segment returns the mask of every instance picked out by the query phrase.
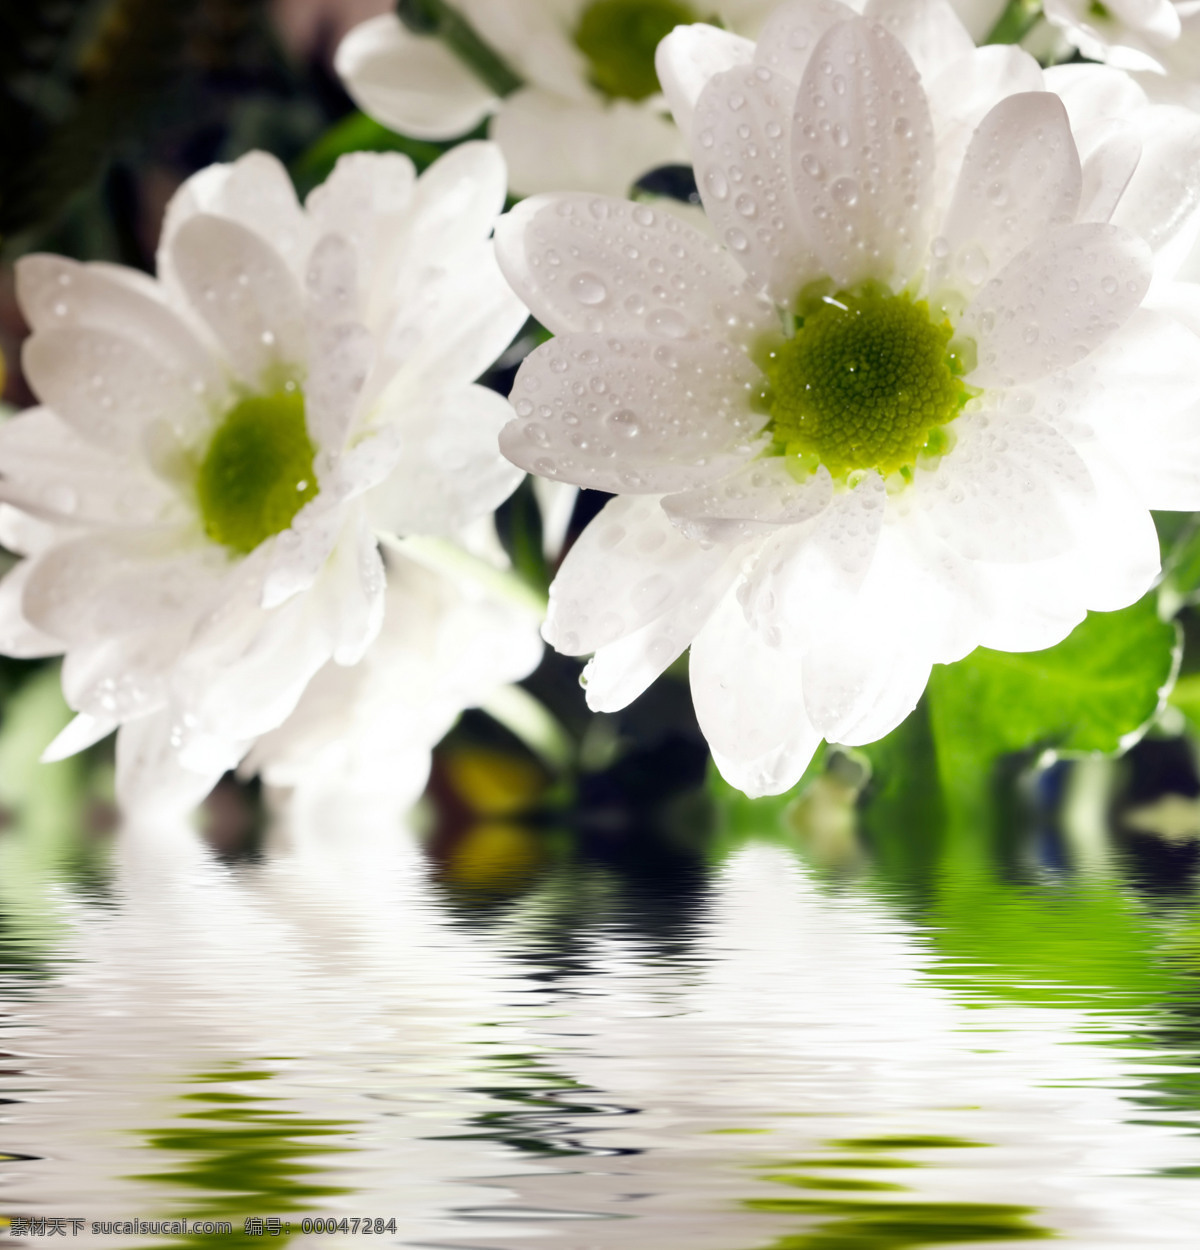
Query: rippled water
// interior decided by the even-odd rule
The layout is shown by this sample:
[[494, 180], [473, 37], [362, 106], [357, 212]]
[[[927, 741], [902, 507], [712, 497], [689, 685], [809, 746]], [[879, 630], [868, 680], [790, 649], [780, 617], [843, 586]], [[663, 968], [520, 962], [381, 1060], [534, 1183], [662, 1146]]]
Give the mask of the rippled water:
[[[278, 1217], [295, 1242], [363, 1245], [363, 1233], [301, 1234], [304, 1217], [394, 1217], [382, 1241], [408, 1246], [783, 1250], [1016, 1244], [1053, 1237], [1076, 1246], [1200, 1245], [1199, 926], [1188, 902], [1150, 903], [1104, 877], [1009, 887], [994, 879], [942, 878], [904, 892], [872, 880], [832, 885], [783, 846], [745, 844], [709, 869], [637, 879], [597, 866], [560, 866], [518, 898], [481, 904], [441, 886], [415, 842], [360, 828], [330, 847], [292, 847], [228, 868], [208, 858], [179, 831], [128, 830], [107, 867], [5, 874], [2, 908], [0, 1206], [9, 1216], [76, 1216], [91, 1220], [230, 1219], [235, 1233], [219, 1243], [273, 1241], [244, 1233], [246, 1217]], [[171, 1236], [96, 1236], [107, 1246], [170, 1244]]]

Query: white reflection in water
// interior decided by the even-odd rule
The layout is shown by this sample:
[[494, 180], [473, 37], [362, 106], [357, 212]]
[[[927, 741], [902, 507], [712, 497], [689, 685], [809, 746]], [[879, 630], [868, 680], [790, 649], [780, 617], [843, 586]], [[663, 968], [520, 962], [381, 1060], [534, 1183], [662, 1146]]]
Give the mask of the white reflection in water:
[[[975, 1002], [932, 972], [925, 934], [880, 900], [822, 889], [781, 850], [744, 849], [690, 902], [684, 923], [650, 926], [597, 889], [573, 905], [560, 882], [484, 924], [445, 902], [412, 844], [362, 827], [345, 830], [339, 853], [302, 842], [260, 864], [231, 870], [212, 863], [187, 840], [130, 833], [109, 901], [59, 896], [68, 931], [45, 979], [9, 977], [0, 1043], [9, 1053], [2, 1149], [31, 1157], [6, 1164], [0, 1198], [6, 1211], [112, 1219], [270, 1215], [396, 1216], [400, 1245], [756, 1250], [790, 1237], [789, 1247], [1017, 1244], [1040, 1228], [1079, 1246], [1196, 1245], [1200, 1180], [1154, 1174], [1197, 1164], [1195, 1127], [1180, 1113], [1137, 1106], [1138, 1088], [1163, 1073], [1162, 1054], [1121, 1040], [1157, 1022], [1080, 1009]], [[886, 1232], [900, 1202], [929, 1237], [903, 1240]], [[311, 1235], [313, 1245], [363, 1244], [361, 1236]], [[105, 1246], [154, 1244], [143, 1238], [104, 1237]]]

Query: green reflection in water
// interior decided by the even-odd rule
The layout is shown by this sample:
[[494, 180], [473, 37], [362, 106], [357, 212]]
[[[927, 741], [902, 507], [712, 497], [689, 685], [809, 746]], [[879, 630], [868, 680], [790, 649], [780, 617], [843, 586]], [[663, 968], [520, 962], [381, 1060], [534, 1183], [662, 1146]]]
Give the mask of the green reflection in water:
[[[284, 1231], [267, 1239], [276, 1244], [288, 1239], [286, 1216], [292, 1213], [329, 1215], [325, 1199], [355, 1193], [355, 1187], [329, 1183], [329, 1155], [351, 1152], [343, 1141], [356, 1126], [350, 1121], [308, 1118], [276, 1104], [279, 1100], [265, 1094], [218, 1088], [206, 1088], [181, 1096], [188, 1109], [180, 1118], [184, 1122], [146, 1135], [149, 1149], [188, 1157], [183, 1166], [127, 1178], [196, 1191], [198, 1198], [178, 1210], [177, 1217], [231, 1220], [233, 1234], [220, 1237], [221, 1245], [262, 1246], [264, 1236], [244, 1233], [246, 1217], [284, 1216]], [[193, 1077], [195, 1084], [218, 1086], [272, 1081], [277, 1074], [267, 1069], [230, 1068]], [[212, 1244], [212, 1237], [175, 1237], [161, 1244]], [[300, 1234], [300, 1221], [291, 1220], [291, 1235]]]
[[[814, 1227], [777, 1240], [764, 1250], [891, 1250], [977, 1242], [1045, 1240], [1057, 1234], [1030, 1221], [1035, 1208], [999, 1203], [942, 1202], [875, 1196], [884, 1193], [905, 1193], [909, 1188], [894, 1182], [837, 1175], [837, 1169], [867, 1170], [918, 1167], [922, 1165], [881, 1154], [859, 1154], [778, 1161], [761, 1179], [789, 1188], [830, 1193], [830, 1197], [777, 1196], [744, 1200], [746, 1209], [772, 1214], [805, 1217]], [[898, 1135], [835, 1140], [827, 1144], [835, 1150], [869, 1151], [980, 1148], [986, 1144], [945, 1136]], [[824, 1169], [835, 1169], [834, 1175], [819, 1175]]]

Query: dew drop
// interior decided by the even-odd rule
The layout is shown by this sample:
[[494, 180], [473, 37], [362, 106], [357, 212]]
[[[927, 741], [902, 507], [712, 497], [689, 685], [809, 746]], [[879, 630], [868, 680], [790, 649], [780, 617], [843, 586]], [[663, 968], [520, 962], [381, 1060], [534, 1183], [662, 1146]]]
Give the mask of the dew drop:
[[595, 306], [604, 302], [608, 293], [606, 286], [597, 276], [589, 272], [577, 274], [571, 280], [570, 289], [577, 300], [582, 304], [589, 306]]
[[749, 241], [745, 233], [736, 228], [731, 228], [725, 232], [724, 238], [727, 245], [733, 250], [737, 252], [742, 252], [746, 251], [749, 245]]
[[646, 323], [648, 331], [670, 338], [682, 338], [686, 336], [689, 328], [686, 320], [682, 314], [674, 309], [668, 308], [655, 311], [647, 319]]
[[724, 201], [729, 195], [729, 186], [725, 176], [718, 168], [708, 170], [704, 177], [704, 185], [708, 192], [718, 201]]
[[606, 423], [611, 431], [628, 439], [636, 438], [641, 431], [641, 427], [637, 415], [628, 409], [622, 409], [610, 413], [606, 419]]
[[853, 178], [841, 177], [834, 181], [830, 189], [830, 193], [835, 202], [845, 207], [852, 207], [858, 202], [859, 194], [859, 188], [857, 183]]
[[738, 212], [744, 217], [751, 219], [757, 216], [758, 210], [758, 206], [755, 198], [747, 193], [742, 193], [737, 198], [735, 202], [735, 206]]
[[821, 163], [817, 157], [810, 152], [801, 158], [801, 169], [815, 180], [821, 180], [825, 175], [825, 171]]

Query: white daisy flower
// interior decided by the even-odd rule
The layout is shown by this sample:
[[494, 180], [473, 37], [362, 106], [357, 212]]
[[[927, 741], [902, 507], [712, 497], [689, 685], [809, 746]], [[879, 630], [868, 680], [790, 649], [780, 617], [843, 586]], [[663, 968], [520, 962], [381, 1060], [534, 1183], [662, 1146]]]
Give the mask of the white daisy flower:
[[[889, 732], [917, 703], [933, 663], [957, 660], [977, 646], [1036, 650], [1062, 639], [1089, 609], [1118, 609], [1142, 595], [1160, 567], [1150, 507], [1200, 507], [1200, 342], [1171, 318], [1140, 307], [1152, 277], [1151, 246], [1110, 219], [1139, 152], [1101, 141], [1082, 162], [1063, 105], [1030, 57], [1011, 46], [976, 49], [946, 4], [873, 0], [864, 19], [832, 0], [782, 5], [748, 59], [740, 42], [703, 25], [675, 31], [659, 49], [659, 73], [692, 151], [705, 208], [719, 244], [649, 206], [578, 194], [538, 197], [521, 203], [496, 229], [499, 263], [536, 316], [559, 336], [525, 361], [511, 396], [517, 416], [500, 437], [505, 454], [532, 472], [617, 494], [567, 555], [553, 588], [545, 638], [567, 654], [595, 653], [587, 671], [590, 706], [603, 711], [624, 706], [691, 643], [691, 684], [699, 720], [724, 776], [752, 795], [783, 791], [797, 780], [820, 739], [859, 745]], [[1165, 247], [1192, 207], [1179, 190], [1158, 188], [1154, 246]]]
[[293, 714], [278, 728], [260, 739], [241, 766], [245, 773], [258, 772], [267, 784], [291, 791], [292, 819], [344, 811], [346, 799], [369, 801], [371, 808], [402, 812], [418, 800], [428, 779], [433, 749], [466, 708], [485, 705], [496, 692], [528, 675], [541, 660], [543, 648], [538, 629], [545, 609], [502, 572], [502, 556], [492, 530], [490, 561], [465, 553], [466, 571], [419, 542], [387, 550], [387, 606], [383, 628], [360, 663], [349, 668], [328, 662], [311, 681]]
[[1044, 0], [1044, 14], [1085, 57], [1127, 70], [1150, 72], [1195, 88], [1200, 72], [1200, 7], [1192, 0]]
[[717, 18], [733, 31], [755, 34], [775, 0], [504, 0], [454, 0], [454, 6], [489, 46], [497, 52], [526, 85], [502, 99], [436, 37], [411, 33], [394, 14], [374, 18], [353, 29], [339, 47], [335, 65], [352, 97], [362, 110], [392, 129], [418, 137], [442, 140], [468, 132], [492, 115], [490, 137], [501, 146], [509, 166], [510, 186], [520, 194], [572, 188], [624, 195], [636, 179], [654, 167], [686, 160], [686, 145], [666, 115], [653, 65], [656, 44], [676, 25]]
[[32, 255], [18, 265], [18, 294], [33, 333], [24, 348], [24, 370], [42, 405], [0, 426], [0, 494], [7, 502], [4, 542], [27, 557], [0, 585], [0, 647], [13, 656], [64, 653], [63, 690], [79, 716], [50, 749], [54, 757], [77, 750], [118, 727], [119, 796], [129, 805], [158, 795], [197, 800], [257, 736], [281, 724], [324, 663], [355, 664], [378, 633], [384, 610], [384, 573], [375, 534], [452, 534], [505, 499], [521, 477], [496, 451], [496, 434], [509, 410], [498, 395], [472, 383], [512, 339], [526, 315], [498, 272], [489, 235], [506, 195], [504, 162], [494, 145], [470, 143], [447, 155], [419, 179], [404, 156], [365, 154], [347, 157], [301, 208], [282, 165], [264, 153], [203, 171], [184, 185], [167, 210], [155, 279], [119, 267]]

